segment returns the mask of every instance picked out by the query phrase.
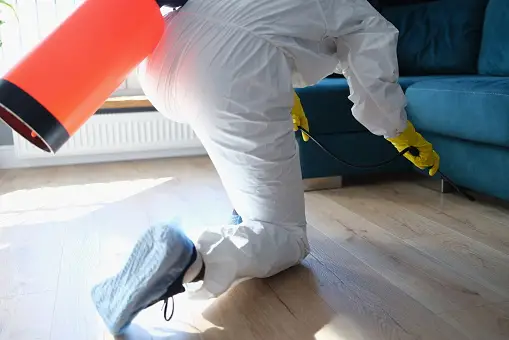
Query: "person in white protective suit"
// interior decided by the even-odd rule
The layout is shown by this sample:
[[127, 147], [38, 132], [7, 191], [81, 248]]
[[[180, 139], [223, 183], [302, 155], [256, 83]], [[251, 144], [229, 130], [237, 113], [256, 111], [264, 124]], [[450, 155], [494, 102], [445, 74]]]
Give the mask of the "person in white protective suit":
[[[193, 281], [202, 281], [201, 290], [212, 296], [219, 296], [240, 280], [268, 277], [299, 263], [309, 252], [306, 228], [304, 196], [298, 150], [294, 133], [295, 127], [306, 123], [293, 89], [314, 84], [334, 72], [343, 72], [349, 83], [354, 117], [374, 134], [388, 139], [399, 151], [412, 144], [420, 150], [420, 157], [406, 156], [419, 168], [431, 168], [430, 176], [438, 170], [439, 156], [407, 120], [404, 93], [398, 84], [397, 45], [398, 31], [365, 0], [190, 0], [182, 7], [166, 15], [166, 31], [157, 48], [144, 64], [142, 88], [157, 110], [171, 119], [190, 124], [206, 149], [242, 222], [237, 225], [226, 225], [206, 230], [195, 244], [179, 229], [171, 225], [152, 227], [140, 238], [122, 272], [94, 287], [92, 297], [101, 316], [113, 334], [122, 333], [141, 309], [185, 291], [184, 284]], [[290, 114], [295, 103], [294, 117]]]

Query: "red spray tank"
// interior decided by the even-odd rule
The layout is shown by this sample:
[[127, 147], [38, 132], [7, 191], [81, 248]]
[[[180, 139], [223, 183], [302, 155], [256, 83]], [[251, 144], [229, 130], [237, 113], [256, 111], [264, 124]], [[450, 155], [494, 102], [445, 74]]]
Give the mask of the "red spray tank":
[[164, 20], [159, 7], [155, 0], [86, 0], [60, 25], [5, 75], [0, 81], [0, 118], [23, 137], [42, 150], [54, 153], [93, 115], [120, 85], [134, 68], [155, 49], [164, 32]]

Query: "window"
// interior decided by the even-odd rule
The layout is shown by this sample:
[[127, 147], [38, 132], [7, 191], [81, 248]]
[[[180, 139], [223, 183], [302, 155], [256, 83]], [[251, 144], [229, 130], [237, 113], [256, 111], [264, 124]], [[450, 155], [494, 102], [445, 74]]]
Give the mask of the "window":
[[[19, 20], [16, 19], [15, 15], [6, 9], [2, 11], [2, 16], [6, 21], [0, 28], [0, 34], [3, 44], [0, 52], [0, 72], [5, 73], [55, 28], [83, 2], [83, 0], [11, 0], [10, 2], [15, 8]], [[138, 95], [142, 93], [137, 77], [137, 70], [135, 70], [117, 90], [113, 95]]]

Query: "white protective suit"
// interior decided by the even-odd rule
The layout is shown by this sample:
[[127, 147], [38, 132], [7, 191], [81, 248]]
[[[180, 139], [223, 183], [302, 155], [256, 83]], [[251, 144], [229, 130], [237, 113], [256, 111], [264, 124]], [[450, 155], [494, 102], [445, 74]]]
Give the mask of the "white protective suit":
[[336, 70], [345, 74], [350, 86], [354, 117], [375, 134], [393, 138], [406, 128], [405, 97], [397, 82], [398, 74], [396, 51], [398, 31], [365, 0], [190, 0], [181, 9], [166, 16], [166, 32], [155, 52], [146, 60], [142, 84], [145, 93], [157, 109], [171, 119], [190, 124], [206, 149], [216, 168], [234, 207], [244, 221], [240, 225], [222, 226], [203, 232], [196, 245], [206, 266], [203, 288], [216, 297], [240, 280], [255, 277], [268, 277], [299, 263], [308, 253], [304, 199], [299, 156], [290, 113], [293, 103], [293, 87], [302, 87], [316, 83]]

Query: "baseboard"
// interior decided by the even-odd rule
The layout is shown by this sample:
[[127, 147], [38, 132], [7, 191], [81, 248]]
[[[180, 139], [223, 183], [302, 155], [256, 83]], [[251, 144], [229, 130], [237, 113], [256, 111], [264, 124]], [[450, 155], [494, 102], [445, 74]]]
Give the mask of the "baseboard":
[[192, 147], [175, 149], [142, 151], [105, 154], [58, 157], [49, 157], [37, 159], [21, 159], [17, 157], [14, 146], [0, 146], [0, 169], [13, 169], [20, 168], [43, 167], [82, 164], [101, 163], [125, 161], [180, 157], [186, 157], [206, 155], [206, 150], [202, 147]]
[[343, 187], [343, 176], [331, 176], [329, 177], [315, 178], [311, 178], [303, 179], [304, 189], [306, 192], [324, 190], [338, 189]]

